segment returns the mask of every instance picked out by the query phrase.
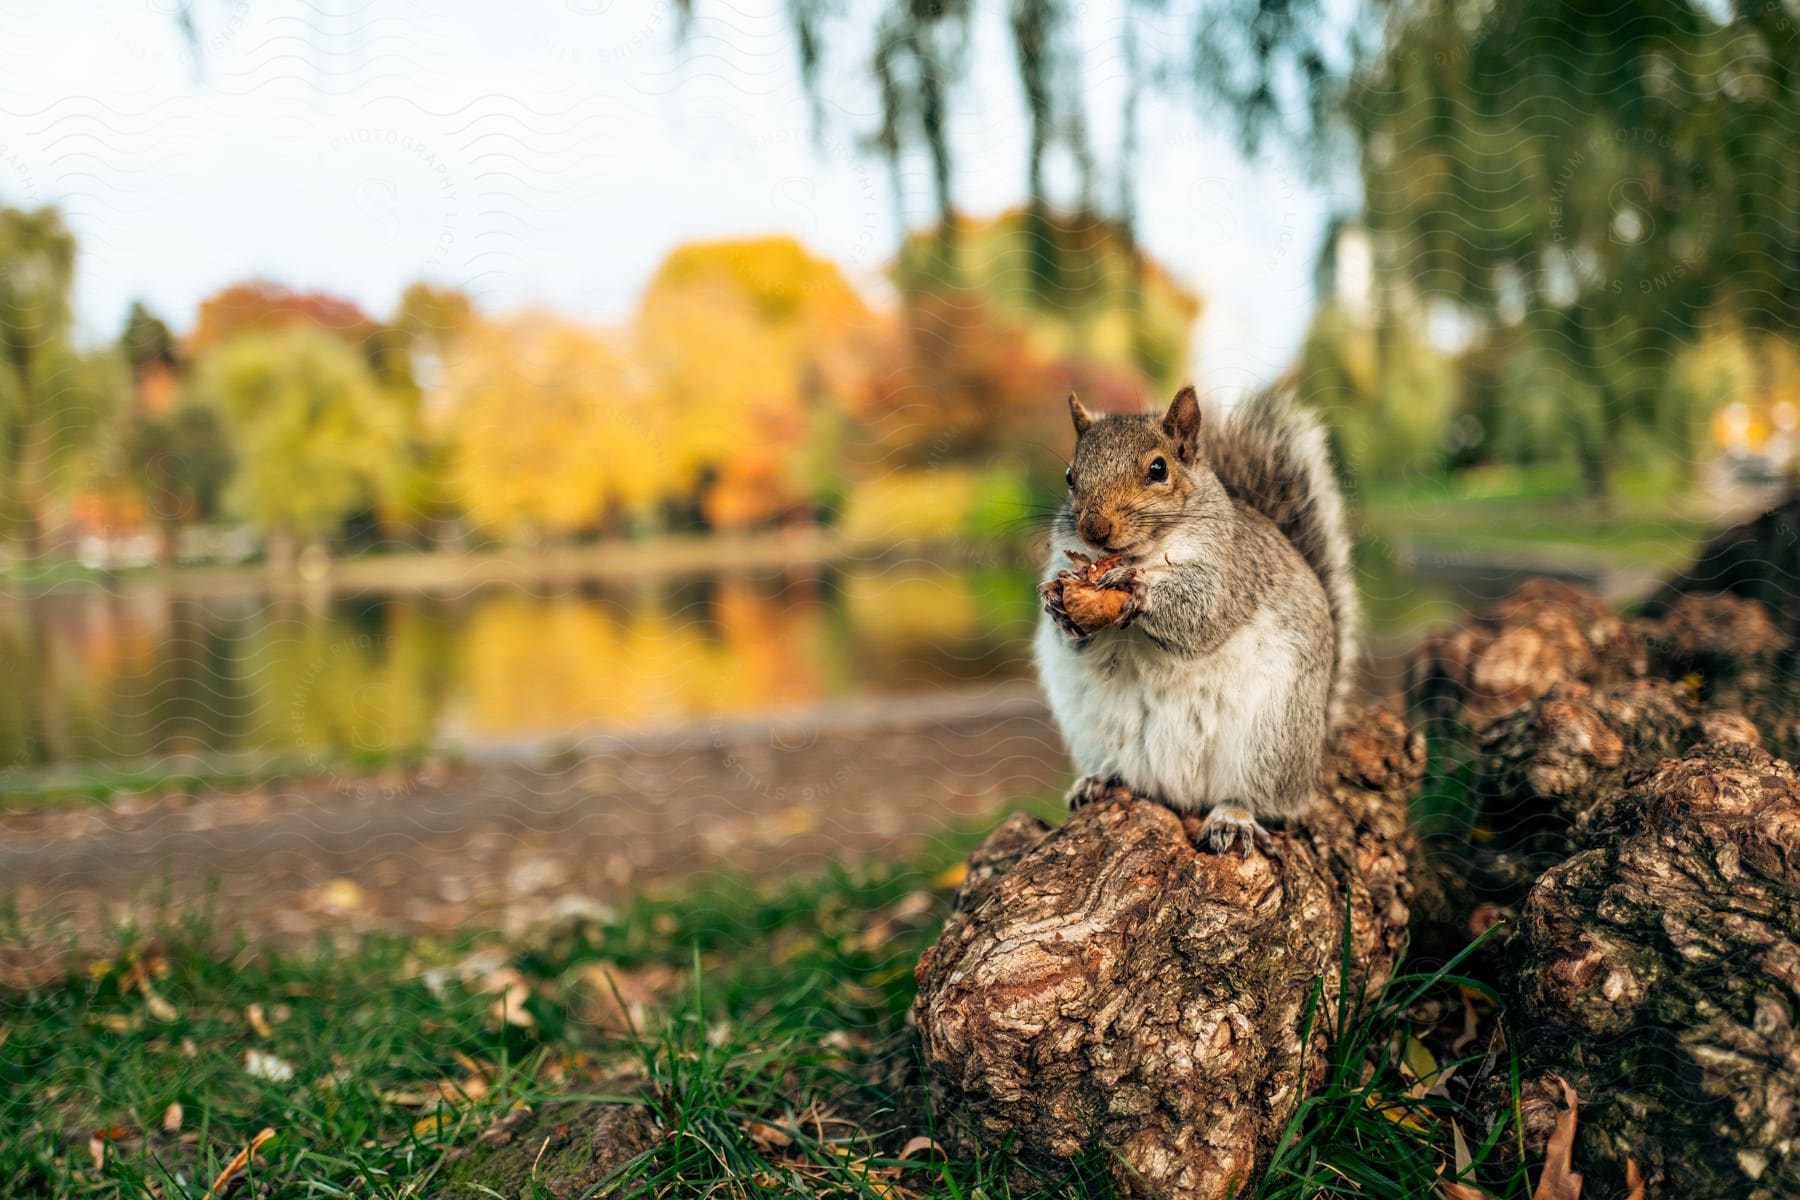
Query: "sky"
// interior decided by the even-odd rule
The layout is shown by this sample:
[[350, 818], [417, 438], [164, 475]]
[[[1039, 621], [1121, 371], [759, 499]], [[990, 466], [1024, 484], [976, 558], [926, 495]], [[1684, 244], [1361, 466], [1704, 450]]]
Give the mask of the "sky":
[[[697, 0], [698, 20], [681, 41], [672, 0], [527, 0], [503, 5], [392, 0], [194, 0], [199, 54], [180, 33], [173, 0], [98, 0], [9, 12], [0, 41], [0, 204], [60, 206], [81, 244], [76, 305], [85, 337], [113, 337], [132, 299], [143, 299], [179, 330], [189, 326], [197, 302], [228, 283], [254, 277], [346, 295], [379, 316], [415, 278], [462, 287], [489, 313], [543, 305], [603, 324], [625, 320], [664, 254], [685, 241], [788, 232], [836, 262], [876, 297], [901, 228], [930, 217], [924, 162], [903, 164], [899, 210], [887, 164], [860, 148], [876, 117], [865, 42], [877, 8], [852, 0], [826, 84], [832, 103], [817, 137], [799, 80], [782, 0]], [[1141, 234], [1151, 253], [1206, 300], [1192, 370], [1199, 383], [1225, 393], [1273, 378], [1293, 357], [1312, 307], [1312, 267], [1326, 217], [1355, 207], [1353, 194], [1323, 192], [1275, 152], [1248, 162], [1220, 123], [1166, 102], [1145, 103], [1137, 178]], [[960, 208], [991, 215], [1023, 200], [1027, 126], [997, 4], [977, 26], [952, 129]], [[1078, 7], [1093, 138], [1104, 163], [1116, 152], [1121, 65], [1119, 4], [1098, 0]]]

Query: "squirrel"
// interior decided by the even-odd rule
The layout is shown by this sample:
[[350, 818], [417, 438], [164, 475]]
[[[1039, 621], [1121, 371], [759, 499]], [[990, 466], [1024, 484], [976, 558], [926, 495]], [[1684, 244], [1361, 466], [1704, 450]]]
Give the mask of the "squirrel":
[[1265, 391], [1229, 412], [1205, 411], [1191, 385], [1178, 391], [1165, 414], [1092, 415], [1072, 393], [1068, 401], [1078, 441], [1066, 474], [1067, 498], [1052, 524], [1049, 576], [1038, 587], [1044, 610], [1033, 644], [1038, 673], [1081, 776], [1068, 793], [1071, 810], [1125, 791], [1186, 812], [1207, 812], [1197, 840], [1205, 850], [1279, 853], [1262, 821], [1285, 822], [1310, 808], [1328, 737], [1342, 721], [1359, 656], [1359, 608], [1341, 492], [1320, 423], [1277, 390]]

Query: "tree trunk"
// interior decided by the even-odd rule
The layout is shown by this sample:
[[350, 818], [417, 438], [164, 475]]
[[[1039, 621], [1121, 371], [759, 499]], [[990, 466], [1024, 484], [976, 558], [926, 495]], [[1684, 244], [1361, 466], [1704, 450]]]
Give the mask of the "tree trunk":
[[1638, 783], [1602, 802], [1583, 820], [1586, 849], [1546, 873], [1531, 891], [1515, 951], [1520, 964], [1515, 985], [1527, 1080], [1522, 1110], [1528, 1147], [1541, 1151], [1556, 1117], [1554, 1073], [1573, 1084], [1583, 1103], [1576, 1164], [1590, 1176], [1589, 1189], [1623, 1188], [1629, 1158], [1641, 1171], [1650, 1196], [1734, 1197], [1768, 1200], [1800, 1194], [1800, 781], [1789, 764], [1742, 744], [1708, 743], [1662, 765]]
[[1800, 794], [1793, 768], [1761, 747], [1791, 754], [1800, 741], [1792, 640], [1775, 617], [1753, 601], [1730, 595], [1664, 595], [1645, 618], [1623, 622], [1594, 597], [1557, 585], [1533, 583], [1463, 629], [1429, 640], [1409, 675], [1414, 702], [1435, 718], [1439, 756], [1463, 759], [1474, 803], [1460, 836], [1438, 837], [1416, 870], [1414, 945], [1445, 953], [1497, 919], [1511, 918], [1514, 933], [1490, 945], [1478, 967], [1495, 971], [1509, 1014], [1506, 1030], [1525, 1071], [1522, 1111], [1528, 1158], [1542, 1154], [1561, 1105], [1560, 1075], [1582, 1098], [1575, 1157], [1593, 1195], [1623, 1195], [1631, 1159], [1653, 1196], [1738, 1196], [1768, 1200], [1800, 1191]]
[[[945, 932], [919, 963], [915, 1011], [939, 1129], [960, 1150], [1008, 1144], [1030, 1164], [1058, 1170], [1092, 1149], [1109, 1150], [1113, 1176], [1125, 1195], [1188, 1198], [1230, 1197], [1256, 1177], [1294, 1104], [1320, 1077], [1347, 944], [1352, 987], [1380, 987], [1394, 967], [1409, 915], [1407, 801], [1424, 773], [1424, 741], [1386, 712], [1373, 712], [1339, 737], [1322, 800], [1300, 827], [1277, 834], [1282, 861], [1198, 852], [1190, 840], [1199, 822], [1142, 799], [1122, 799], [1080, 810], [1058, 829], [1022, 815], [1011, 818], [976, 852]], [[1303, 1043], [1316, 981], [1324, 983], [1310, 1044]]]

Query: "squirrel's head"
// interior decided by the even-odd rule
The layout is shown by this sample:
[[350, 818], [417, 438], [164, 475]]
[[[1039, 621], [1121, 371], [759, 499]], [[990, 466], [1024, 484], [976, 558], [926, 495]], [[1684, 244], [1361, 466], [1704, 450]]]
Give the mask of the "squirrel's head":
[[1218, 484], [1204, 464], [1198, 463], [1201, 412], [1195, 391], [1190, 385], [1178, 391], [1165, 414], [1092, 415], [1072, 393], [1068, 401], [1077, 437], [1075, 453], [1066, 473], [1071, 514], [1078, 535], [1097, 552], [1137, 558], [1151, 554], [1193, 514], [1197, 493], [1218, 491]]

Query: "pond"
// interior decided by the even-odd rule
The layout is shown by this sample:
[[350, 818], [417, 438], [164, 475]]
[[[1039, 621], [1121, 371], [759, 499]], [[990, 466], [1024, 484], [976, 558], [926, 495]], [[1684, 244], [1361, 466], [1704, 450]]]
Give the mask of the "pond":
[[[1036, 604], [1029, 566], [943, 564], [916, 556], [624, 584], [508, 582], [458, 590], [388, 587], [307, 600], [245, 587], [204, 592], [133, 584], [69, 587], [34, 595], [0, 593], [0, 788], [89, 763], [125, 769], [175, 759], [298, 757], [298, 767], [348, 759], [373, 765], [429, 747], [554, 746], [590, 733], [666, 729], [708, 718], [747, 717], [1027, 678]], [[1391, 554], [1366, 545], [1358, 566], [1377, 652], [1510, 588], [1518, 573], [1476, 578], [1462, 564], [1397, 563]]]
[[551, 588], [493, 585], [458, 594], [395, 590], [338, 595], [311, 603], [254, 591], [231, 595], [183, 595], [139, 585], [0, 599], [0, 771], [16, 774], [49, 765], [324, 750], [374, 760], [433, 744], [468, 746], [677, 725], [697, 718], [802, 709], [851, 698], [907, 694], [1026, 675], [1035, 608], [1030, 570], [1013, 567], [942, 567], [917, 560], [612, 587], [595, 583]]

